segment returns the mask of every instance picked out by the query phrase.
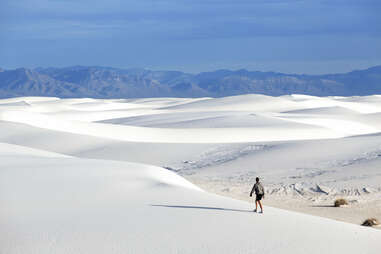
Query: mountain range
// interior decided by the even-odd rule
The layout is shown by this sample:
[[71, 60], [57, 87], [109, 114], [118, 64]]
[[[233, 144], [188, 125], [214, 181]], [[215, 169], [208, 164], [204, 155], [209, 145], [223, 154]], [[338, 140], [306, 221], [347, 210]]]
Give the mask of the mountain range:
[[23, 96], [52, 96], [64, 98], [72, 97], [115, 98], [162, 97], [218, 97], [254, 93], [276, 96], [288, 94], [303, 94], [319, 96], [347, 96], [381, 94], [381, 65], [362, 70], [358, 70], [346, 73], [320, 75], [288, 74], [273, 72], [266, 72], [242, 70], [220, 70], [195, 74], [186, 73], [178, 71], [155, 71], [143, 69], [121, 69], [108, 67], [90, 66], [73, 66], [61, 68], [38, 68], [34, 69], [20, 68], [12, 70], [0, 69], [0, 98]]

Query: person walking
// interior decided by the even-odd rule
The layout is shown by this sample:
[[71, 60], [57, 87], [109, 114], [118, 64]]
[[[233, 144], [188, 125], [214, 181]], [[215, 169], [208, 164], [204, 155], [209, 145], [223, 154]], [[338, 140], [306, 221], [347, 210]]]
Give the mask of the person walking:
[[264, 194], [265, 194], [264, 188], [260, 181], [258, 177], [256, 177], [256, 182], [253, 187], [250, 193], [250, 196], [251, 198], [254, 191], [256, 195], [255, 206], [256, 206], [254, 212], [257, 212], [258, 204], [258, 202], [261, 209], [260, 213], [263, 213], [263, 208], [261, 203], [261, 199], [264, 198]]

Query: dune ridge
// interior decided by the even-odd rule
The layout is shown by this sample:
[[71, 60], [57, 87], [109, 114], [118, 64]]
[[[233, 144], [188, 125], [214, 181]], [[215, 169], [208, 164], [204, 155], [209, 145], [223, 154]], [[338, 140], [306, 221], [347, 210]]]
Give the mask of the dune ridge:
[[[367, 204], [379, 198], [381, 192], [379, 166], [381, 162], [381, 96], [353, 97], [318, 97], [299, 95], [272, 97], [260, 95], [244, 95], [216, 99], [212, 98], [192, 99], [163, 98], [118, 100], [23, 97], [0, 100], [0, 237], [0, 253], [26, 253], [254, 253], [323, 253], [379, 253], [381, 231], [335, 220], [265, 206], [265, 214], [253, 213], [253, 204], [248, 202], [248, 193], [256, 176], [260, 175], [266, 187], [266, 204], [295, 199], [308, 202], [317, 207], [338, 197], [346, 196], [357, 213], [356, 204]], [[228, 196], [243, 200], [236, 200], [222, 196]]]

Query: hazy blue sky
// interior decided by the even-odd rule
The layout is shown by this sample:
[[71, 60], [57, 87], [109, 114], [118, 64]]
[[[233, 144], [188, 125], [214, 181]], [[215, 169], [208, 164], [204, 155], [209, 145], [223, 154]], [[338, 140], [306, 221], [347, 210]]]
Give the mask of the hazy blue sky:
[[332, 0], [320, 1], [308, 0], [304, 1], [290, 0], [0, 0], [0, 67], [4, 68], [48, 66], [91, 65], [98, 65], [120, 67], [142, 67], [154, 69], [173, 69], [194, 72], [212, 70], [221, 68], [259, 70], [269, 70], [300, 73], [314, 73], [341, 72], [381, 64], [381, 0]]

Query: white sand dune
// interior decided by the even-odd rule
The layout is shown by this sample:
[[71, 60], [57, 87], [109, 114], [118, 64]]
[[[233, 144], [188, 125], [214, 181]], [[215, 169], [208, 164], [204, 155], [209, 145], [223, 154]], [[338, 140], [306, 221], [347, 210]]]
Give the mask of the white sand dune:
[[[281, 129], [273, 126], [262, 128], [214, 128], [203, 129], [157, 128], [151, 128], [128, 126], [114, 125], [62, 120], [57, 117], [36, 113], [20, 111], [0, 111], [0, 120], [14, 122], [22, 123], [41, 128], [46, 128], [52, 130], [62, 131], [105, 138], [135, 142], [150, 142], [173, 143], [231, 143], [246, 142], [309, 139], [334, 138], [346, 136], [347, 132], [340, 133], [333, 129], [322, 128], [318, 126], [313, 126]], [[361, 129], [358, 134], [371, 133], [373, 132], [365, 132]], [[352, 132], [349, 134], [356, 134]]]
[[320, 107], [303, 109], [287, 111], [282, 113], [295, 114], [299, 114], [318, 115], [316, 116], [325, 115], [341, 115], [356, 114], [357, 112], [343, 107], [337, 106], [329, 106], [327, 107]]
[[4, 143], [0, 143], [0, 155], [3, 156], [14, 156], [25, 155], [41, 157], [50, 157], [69, 158], [70, 156], [65, 155], [58, 153], [51, 152], [37, 149], [29, 148], [29, 147], [10, 144]]
[[250, 204], [213, 195], [200, 191], [196, 187], [170, 171], [155, 167], [128, 163], [70, 158], [32, 158], [27, 155], [17, 156], [2, 156], [0, 163], [1, 167], [1, 189], [0, 202], [3, 207], [0, 212], [1, 234], [0, 246], [2, 253], [171, 253], [305, 253], [307, 249], [309, 253], [378, 253], [380, 246], [380, 231], [325, 219], [266, 207], [266, 214], [254, 214]]
[[[299, 95], [272, 97], [260, 95], [246, 95], [214, 99], [164, 98], [113, 100], [24, 97], [0, 100], [0, 249], [1, 253], [222, 253], [379, 253], [381, 231], [323, 218], [266, 207], [265, 214], [252, 213], [253, 204], [207, 193], [186, 180], [181, 175], [212, 191], [236, 197], [247, 196], [254, 178], [259, 174], [264, 180], [269, 196], [299, 197], [317, 202], [345, 194], [360, 198], [377, 199], [381, 192], [379, 167], [381, 163], [381, 97], [318, 97]], [[317, 184], [330, 193], [324, 195], [315, 190]]]
[[207, 112], [180, 112], [172, 113], [174, 112], [150, 114], [133, 117], [111, 119], [102, 121], [104, 123], [109, 123], [121, 125], [148, 127], [171, 128], [249, 128], [266, 127], [273, 128], [271, 127], [288, 128], [307, 128], [312, 127], [290, 121], [269, 115], [258, 113], [254, 114], [254, 113], [231, 111], [222, 111], [212, 112], [205, 111]]
[[337, 106], [345, 108], [362, 113], [372, 113], [381, 112], [381, 104], [379, 95], [359, 97], [319, 97], [300, 95], [293, 95], [291, 96], [282, 96], [283, 98], [287, 98], [293, 101], [299, 102], [300, 106], [304, 104], [306, 108], [323, 107], [330, 107]]
[[285, 99], [282, 97], [275, 97], [260, 95], [249, 94], [249, 95], [232, 96], [228, 97], [218, 98], [213, 98], [191, 102], [185, 104], [172, 106], [168, 107], [163, 107], [162, 109], [172, 110], [191, 111], [236, 111], [275, 112], [282, 111], [282, 109], [297, 109], [301, 107], [298, 104], [292, 100]]

